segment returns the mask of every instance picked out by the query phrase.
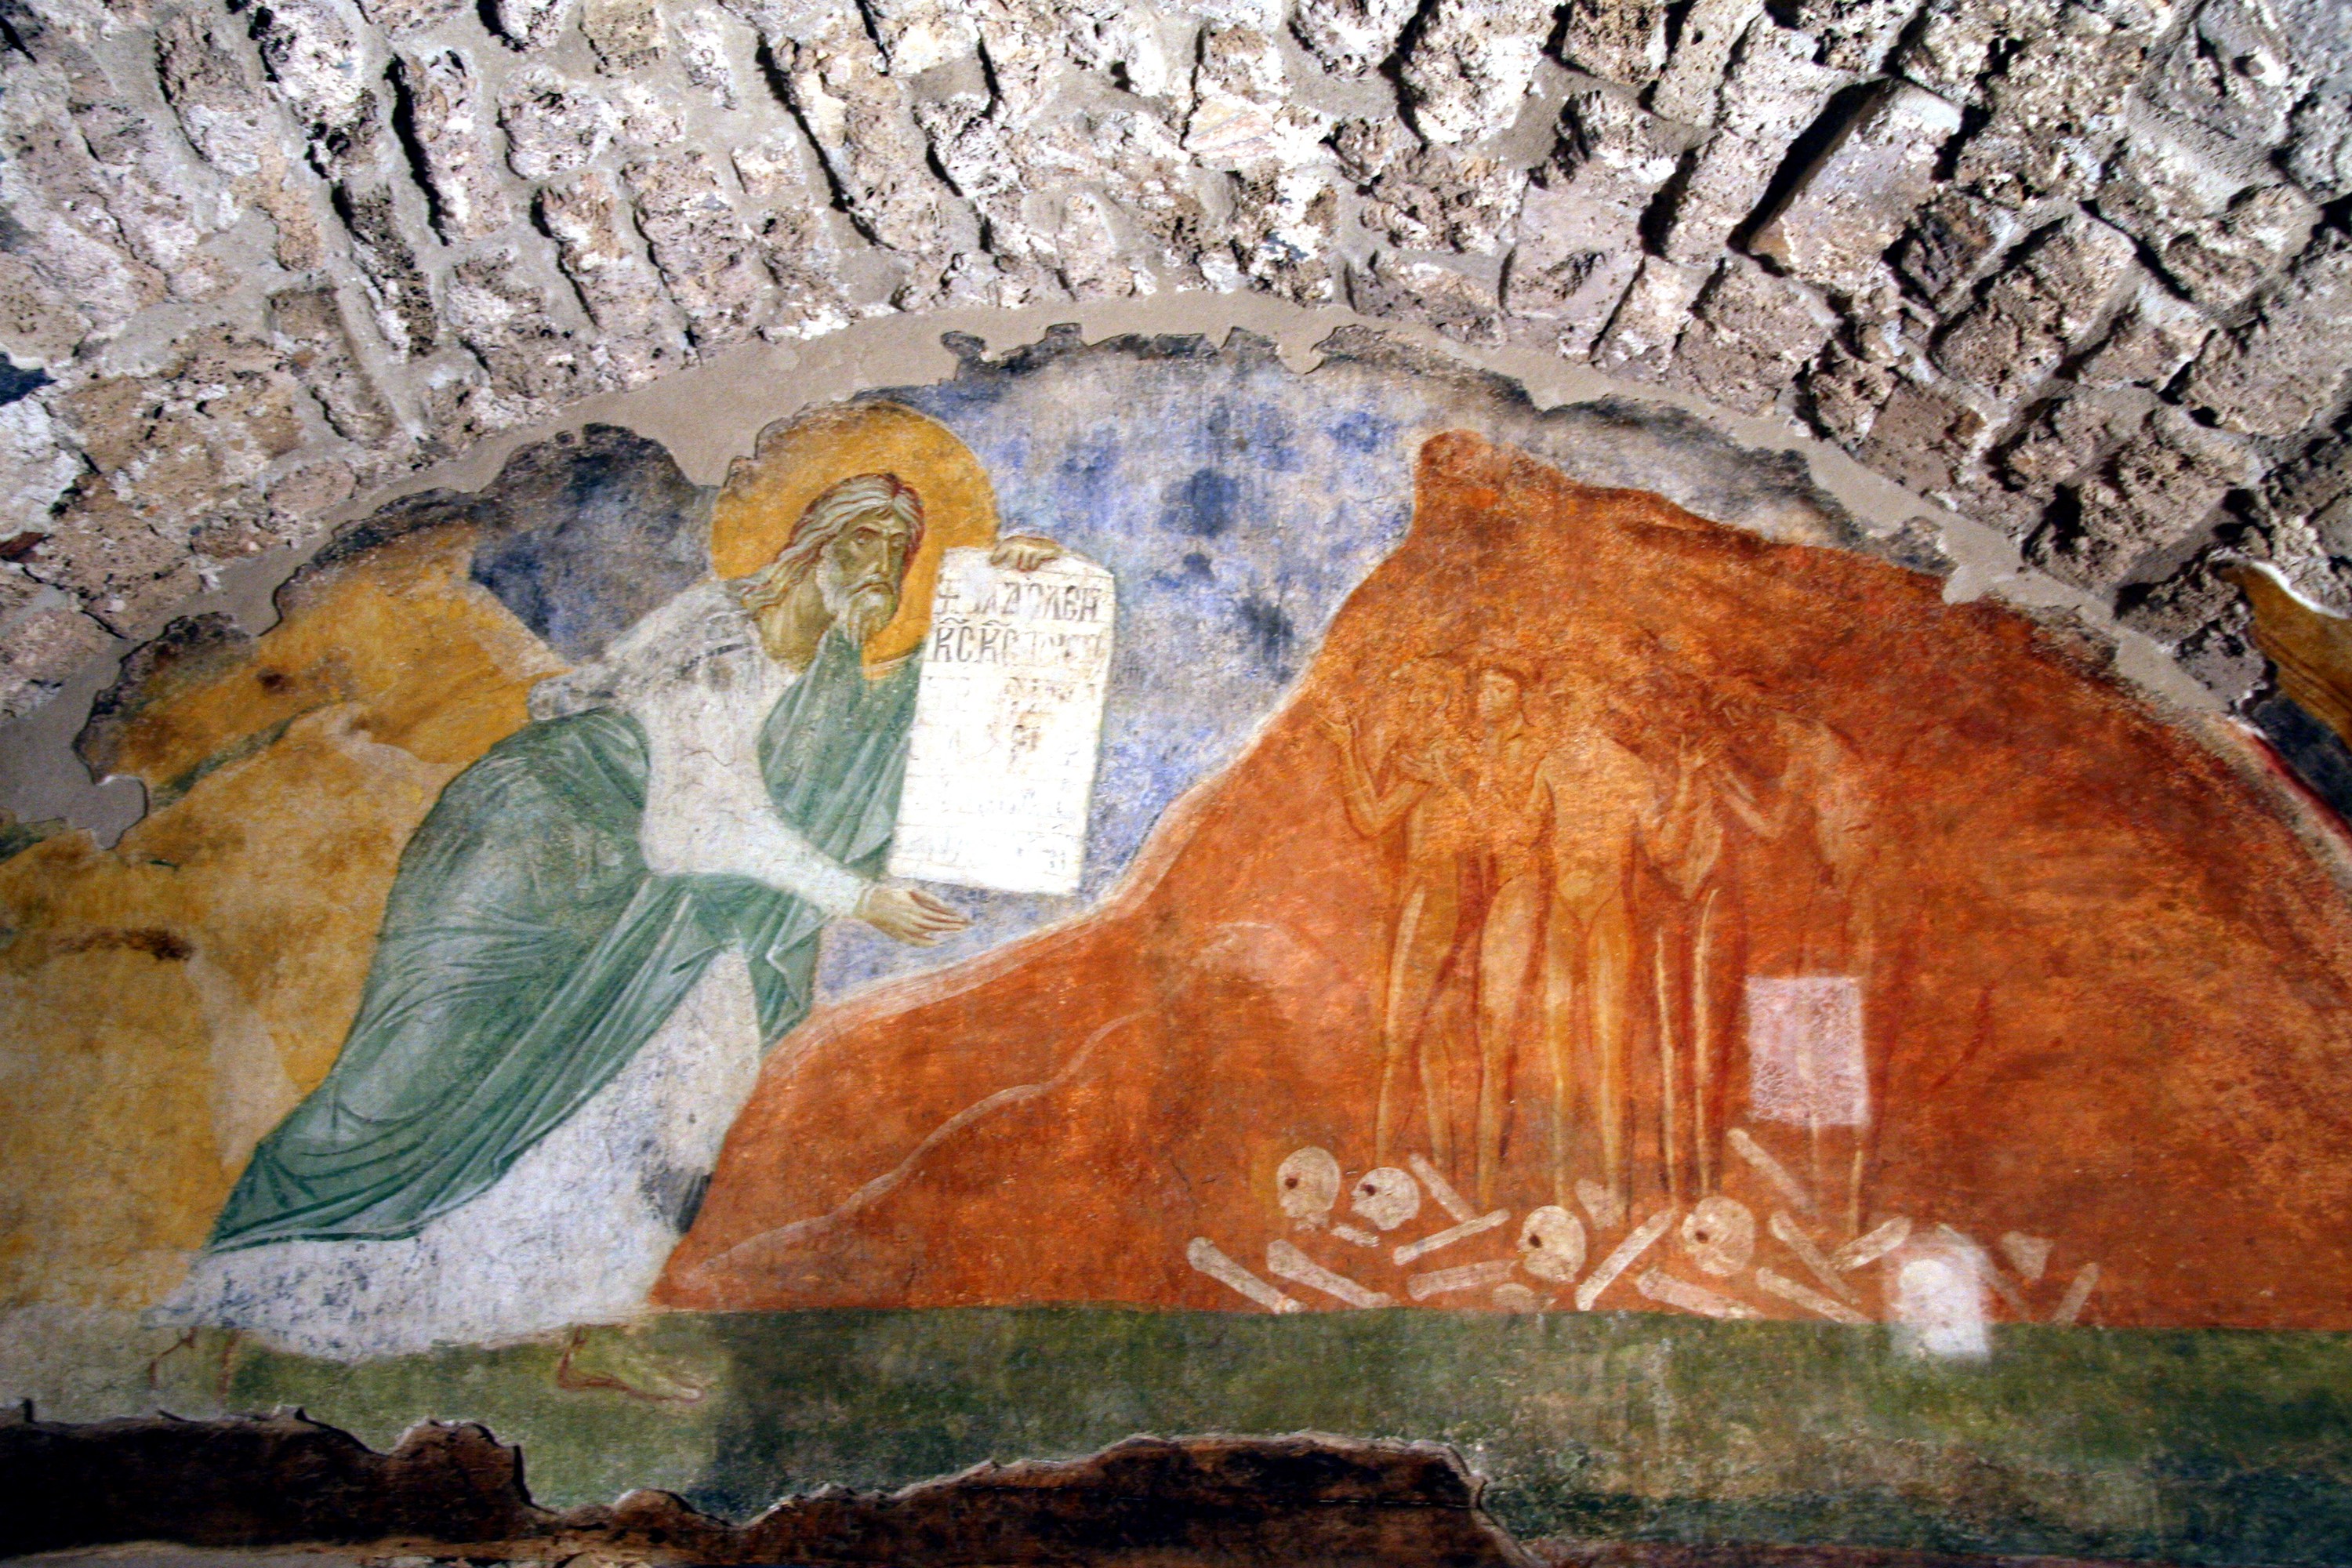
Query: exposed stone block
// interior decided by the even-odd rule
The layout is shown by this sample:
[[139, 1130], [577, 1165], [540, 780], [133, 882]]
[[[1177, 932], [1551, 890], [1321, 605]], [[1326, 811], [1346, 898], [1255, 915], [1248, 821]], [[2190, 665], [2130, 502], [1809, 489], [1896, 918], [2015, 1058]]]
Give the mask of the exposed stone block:
[[1843, 128], [1801, 177], [1779, 212], [1758, 231], [1750, 248], [1774, 259], [1793, 275], [1847, 293], [1859, 287], [1934, 190], [1934, 167], [1943, 144], [1960, 128], [1960, 111], [1949, 102], [1916, 88], [1896, 82], [1884, 90]]
[[44, 605], [17, 616], [0, 626], [0, 719], [20, 718], [40, 708], [66, 679], [108, 647], [113, 639], [105, 628], [89, 616], [64, 605]]
[[1414, 0], [1298, 0], [1289, 22], [1294, 35], [1326, 69], [1343, 76], [1361, 76], [1393, 57], [1404, 29], [1417, 8]]
[[541, 220], [557, 241], [561, 264], [604, 336], [607, 361], [618, 384], [626, 387], [648, 381], [681, 362], [685, 350], [680, 321], [655, 268], [630, 245], [624, 205], [609, 179], [599, 171], [588, 171], [563, 187], [551, 187], [540, 197]]
[[1654, 381], [1663, 377], [1687, 321], [1691, 306], [1707, 278], [1706, 269], [1681, 266], [1656, 256], [1646, 256], [1592, 353], [1592, 363], [1606, 372]]
[[509, 138], [508, 162], [517, 174], [541, 182], [584, 166], [605, 153], [618, 130], [617, 118], [606, 100], [588, 87], [567, 80], [547, 67], [529, 66], [511, 74], [501, 89], [498, 117]]
[[1818, 433], [1853, 452], [1862, 445], [1898, 384], [1898, 374], [1892, 364], [1877, 362], [1832, 339], [1801, 376], [1799, 385], [1799, 412]]
[[750, 333], [763, 308], [766, 279], [751, 237], [701, 151], [632, 162], [624, 173], [636, 202], [638, 226], [671, 293], [685, 311], [694, 342], [706, 347], [739, 341]]
[[2209, 341], [2190, 374], [2183, 393], [2190, 405], [2207, 410], [2228, 430], [2260, 436], [2289, 435], [2326, 412], [2336, 400], [2352, 361], [2352, 241], [2332, 233], [2314, 246], [2291, 271], [2259, 296], [2252, 320]]
[[2275, 7], [2264, 0], [2203, 0], [2193, 21], [2153, 63], [2144, 85], [2151, 102], [2221, 135], [2263, 149], [2285, 141], [2294, 110], [2310, 83], [2294, 47], [2281, 29]]
[[1609, 321], [1641, 264], [1637, 212], [1585, 195], [1571, 184], [1555, 188], [1530, 188], [1521, 212], [1521, 237], [1504, 270], [1503, 300], [1510, 318], [1506, 329], [1511, 336], [1569, 355], [1582, 355]]
[[368, 20], [396, 37], [438, 26], [473, 9], [469, 0], [358, 0]]
[[663, 17], [653, 0], [583, 0], [581, 25], [604, 70], [616, 74], [635, 71], [656, 62], [664, 54]]
[[[1270, 287], [1275, 292], [1302, 303], [1331, 303], [1340, 297], [1341, 276], [1333, 248], [1339, 212], [1338, 195], [1324, 170], [1293, 169], [1260, 173], [1234, 183], [1232, 249], [1246, 275]], [[1428, 286], [1444, 304], [1450, 321], [1458, 321], [1463, 308], [1445, 279], [1397, 274], [1368, 283], [1373, 297], [1387, 298], [1381, 290], [1391, 287], [1408, 290]]]
[[1783, 148], [1737, 134], [1727, 129], [1717, 132], [1691, 159], [1688, 171], [1671, 198], [1673, 204], [1663, 230], [1663, 247], [1667, 258], [1688, 267], [1710, 261], [1753, 209], [1780, 160]]
[[1517, 119], [1533, 81], [1540, 55], [1553, 26], [1550, 0], [1433, 0], [1402, 58], [1400, 75], [1413, 126], [1430, 142], [1446, 144], [1475, 142], [1508, 128]]
[[378, 331], [396, 356], [426, 354], [438, 343], [440, 335], [430, 283], [413, 249], [392, 188], [383, 184], [362, 188], [339, 187], [334, 193], [334, 207], [347, 232], [352, 256], [368, 279]]
[[1289, 101], [1291, 84], [1275, 36], [1243, 26], [1213, 26], [1203, 31], [1193, 80], [1194, 104], [1185, 128], [1183, 147], [1206, 166], [1225, 171], [1264, 174], [1321, 160], [1321, 142], [1329, 127], [1328, 117]]
[[1801, 367], [1822, 348], [1838, 319], [1818, 294], [1795, 280], [1771, 275], [1751, 262], [1736, 258], [1726, 262], [1698, 300], [1693, 321], [1683, 334], [1673, 363], [1673, 380], [1699, 395], [1750, 414], [1770, 408]]
[[2352, 193], [2352, 83], [2324, 84], [2298, 107], [2292, 123], [2292, 141], [2280, 155], [2280, 163], [2286, 173], [2318, 201], [2333, 201]]
[[2014, 47], [1985, 90], [1987, 120], [1961, 149], [1954, 167], [1958, 182], [2000, 205], [2021, 209], [2042, 198], [2087, 195], [2120, 126], [2126, 95], [2142, 75], [2148, 47], [2162, 20], [2119, 5], [2113, 15], [2079, 0], [2062, 10], [2054, 25], [2015, 30]]
[[2197, 353], [2212, 332], [2213, 323], [2198, 310], [2153, 284], [2143, 284], [2116, 318], [2106, 338], [2083, 361], [2074, 376], [2086, 388], [2113, 388], [2129, 385], [2163, 388]]
[[1652, 92], [1649, 104], [1657, 114], [1671, 120], [1701, 125], [1712, 124], [1717, 119], [1718, 92], [1734, 47], [1762, 11], [1762, 0], [1695, 0], [1682, 20], [1666, 67]]
[[1563, 138], [1557, 156], [1560, 168], [1581, 195], [1639, 211], [1672, 178], [1683, 159], [1684, 139], [1657, 117], [1643, 110], [1625, 94], [1595, 89], [1570, 93], [1563, 105], [1561, 121]]
[[572, 0], [491, 0], [488, 10], [499, 34], [516, 48], [527, 50], [546, 48], [554, 43], [571, 19]]
[[679, 67], [689, 82], [711, 94], [722, 109], [732, 110], [738, 107], [736, 81], [724, 20], [714, 11], [689, 6], [676, 13], [670, 19]]
[[268, 322], [289, 367], [320, 402], [334, 428], [352, 439], [370, 443], [383, 442], [397, 430], [392, 409], [362, 368], [335, 291], [323, 286], [286, 290], [269, 297]]
[[2101, 318], [2107, 300], [2129, 269], [2135, 253], [2129, 238], [2106, 225], [2079, 216], [2046, 231], [2017, 263], [1995, 279], [1977, 303], [1956, 321], [1934, 351], [1937, 363], [1948, 373], [2004, 402], [2014, 400], [2048, 375]]
[[1665, 6], [1662, 0], [1569, 0], [1560, 12], [1558, 45], [1561, 58], [1570, 66], [1604, 79], [1634, 86], [1644, 85], [1656, 77], [1666, 61]]
[[1347, 273], [1349, 301], [1359, 312], [1424, 323], [1448, 337], [1469, 343], [1497, 344], [1502, 341], [1500, 312], [1492, 289], [1455, 270], [1432, 262], [1401, 258], [1391, 252], [1380, 252], [1364, 266], [1349, 265]]
[[1509, 239], [1520, 213], [1529, 177], [1515, 163], [1437, 148], [1408, 152], [1367, 183], [1362, 217], [1366, 225], [1385, 233], [1393, 243], [1409, 249], [1450, 250], [1479, 255], [1495, 255]]
[[340, 0], [277, 0], [255, 11], [254, 36], [276, 93], [291, 108], [305, 134], [310, 162], [325, 179], [339, 181], [373, 176], [388, 152], [390, 138], [382, 99], [362, 68], [363, 28], [357, 14]]
[[477, 73], [464, 55], [453, 48], [433, 48], [400, 57], [395, 63], [396, 77], [405, 99], [421, 156], [435, 226], [446, 241], [457, 242], [482, 237], [506, 226], [512, 216], [488, 146], [488, 126]]
[[9, 248], [36, 268], [47, 284], [73, 300], [96, 332], [110, 334], [167, 293], [163, 272], [137, 258], [107, 202], [105, 186], [66, 109], [62, 83], [32, 69], [14, 73], [6, 94], [0, 97], [0, 198], [12, 220]]
[[193, 564], [185, 526], [171, 533], [157, 531], [125, 503], [105, 474], [86, 471], [65, 493], [47, 519], [43, 536], [19, 558], [29, 575], [72, 594], [98, 622], [118, 635], [131, 635], [202, 585]]
[[928, 168], [927, 145], [895, 80], [886, 72], [882, 59], [853, 19], [836, 16], [817, 37], [788, 42], [787, 88], [793, 107], [861, 229], [878, 243], [908, 255], [941, 256], [967, 248], [970, 237], [950, 210], [952, 199]]
[[2147, 416], [2147, 406], [2127, 400], [2111, 401], [2094, 395], [2080, 395], [2046, 401], [2033, 415], [2024, 429], [2000, 450], [1995, 464], [2011, 483], [2028, 493], [2046, 499], [2129, 436]]
[[1897, 274], [1928, 301], [1940, 301], [1973, 277], [1979, 265], [2015, 238], [2020, 226], [2014, 213], [1947, 185], [1921, 210], [1891, 257]]
[[1759, 17], [1750, 24], [1732, 53], [1720, 94], [1720, 121], [1725, 131], [1781, 149], [1818, 119], [1832, 96], [1854, 79], [1850, 72], [1816, 64], [1817, 41], [1806, 34], [1778, 26], [1768, 17]]
[[2119, 450], [2099, 475], [2081, 488], [2079, 516], [2071, 527], [2037, 539], [2033, 557], [2046, 570], [2088, 588], [2106, 589], [2122, 581], [2146, 555], [2186, 542], [2210, 516], [2227, 491], [2248, 482], [2255, 468], [2242, 444], [2199, 426], [2172, 409], [2160, 409], [2141, 432]]
[[1981, 450], [1989, 432], [1989, 420], [1961, 392], [1943, 384], [1927, 387], [1906, 380], [1897, 384], [1879, 412], [1857, 456], [1864, 463], [1912, 489], [1933, 494], [1950, 491], [1965, 468]]
[[1905, 28], [1920, 9], [1919, 0], [1797, 0], [1788, 9], [1787, 19], [1797, 28], [1820, 39], [1822, 63], [1834, 68], [1867, 76], [1877, 73]]

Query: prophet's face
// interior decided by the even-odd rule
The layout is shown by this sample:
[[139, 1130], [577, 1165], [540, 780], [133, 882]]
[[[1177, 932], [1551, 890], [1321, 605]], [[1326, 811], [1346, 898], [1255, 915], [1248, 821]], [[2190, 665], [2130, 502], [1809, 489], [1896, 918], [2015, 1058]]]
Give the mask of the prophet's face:
[[1481, 673], [1476, 689], [1476, 710], [1481, 721], [1489, 725], [1498, 725], [1508, 721], [1518, 712], [1521, 697], [1519, 681], [1505, 670], [1490, 669]]
[[882, 629], [896, 615], [907, 563], [910, 531], [903, 521], [888, 510], [877, 510], [853, 519], [824, 548], [818, 561], [818, 582], [826, 606], [854, 642], [862, 644]]

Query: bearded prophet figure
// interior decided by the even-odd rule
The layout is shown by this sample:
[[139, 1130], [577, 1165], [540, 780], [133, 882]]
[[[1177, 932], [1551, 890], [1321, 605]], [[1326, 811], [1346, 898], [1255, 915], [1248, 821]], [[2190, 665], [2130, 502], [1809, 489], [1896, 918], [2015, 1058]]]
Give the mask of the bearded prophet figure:
[[[919, 666], [912, 658], [869, 675], [861, 647], [893, 617], [925, 527], [920, 498], [893, 474], [845, 478], [813, 500], [770, 564], [746, 579], [705, 579], [649, 614], [596, 661], [533, 689], [530, 721], [452, 780], [403, 852], [357, 1016], [331, 1072], [256, 1150], [169, 1315], [255, 1331], [290, 1349], [344, 1359], [508, 1338], [634, 1316], [687, 1224], [765, 1051], [811, 1011], [820, 933], [830, 921], [856, 917], [900, 942], [928, 946], [969, 923], [940, 900], [879, 882], [895, 824]], [[1005, 538], [995, 563], [1027, 571], [1060, 553], [1049, 540]]]

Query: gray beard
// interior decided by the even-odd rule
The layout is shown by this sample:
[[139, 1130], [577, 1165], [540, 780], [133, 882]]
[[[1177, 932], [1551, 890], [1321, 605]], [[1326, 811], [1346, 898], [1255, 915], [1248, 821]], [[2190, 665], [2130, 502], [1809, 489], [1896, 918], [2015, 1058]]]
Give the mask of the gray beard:
[[829, 562], [820, 561], [817, 571], [818, 584], [824, 607], [834, 619], [835, 626], [855, 646], [861, 647], [889, 624], [898, 608], [898, 595], [885, 584], [868, 583], [853, 589], [843, 584], [840, 574]]

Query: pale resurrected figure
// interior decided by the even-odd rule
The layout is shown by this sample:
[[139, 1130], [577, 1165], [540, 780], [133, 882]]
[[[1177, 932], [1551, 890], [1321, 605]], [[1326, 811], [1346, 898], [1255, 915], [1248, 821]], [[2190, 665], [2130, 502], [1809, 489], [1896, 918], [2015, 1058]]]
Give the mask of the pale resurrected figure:
[[[635, 1315], [695, 1210], [727, 1129], [750, 1092], [763, 1052], [810, 1011], [819, 935], [829, 921], [857, 918], [900, 942], [927, 945], [966, 927], [965, 917], [926, 893], [881, 882], [903, 775], [919, 661], [867, 669], [861, 649], [894, 616], [925, 529], [921, 498], [893, 474], [845, 478], [810, 501], [770, 564], [746, 578], [702, 580], [648, 615], [594, 662], [537, 687], [529, 722], [452, 781], [404, 849], [356, 1017], [331, 1074], [257, 1150], [169, 1313], [184, 1321], [222, 1323], [311, 1354], [350, 1359], [620, 1321]], [[997, 564], [1028, 571], [1060, 554], [1051, 541], [1016, 536], [996, 546]]]

